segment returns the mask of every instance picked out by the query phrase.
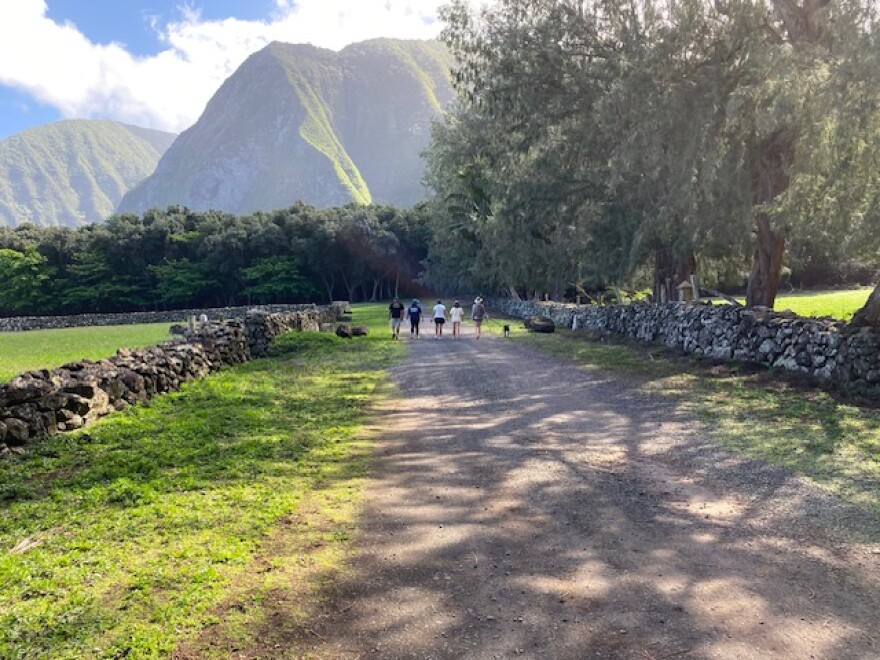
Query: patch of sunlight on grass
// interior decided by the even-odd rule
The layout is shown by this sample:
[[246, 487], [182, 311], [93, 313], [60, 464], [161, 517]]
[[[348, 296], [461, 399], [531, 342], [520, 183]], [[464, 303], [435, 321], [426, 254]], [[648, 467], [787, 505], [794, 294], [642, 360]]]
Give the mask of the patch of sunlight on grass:
[[95, 360], [112, 356], [120, 347], [135, 348], [153, 345], [170, 338], [170, 323], [158, 323], [70, 328], [19, 332], [0, 332], [0, 382], [4, 382], [25, 371], [37, 369], [52, 369], [68, 362], [84, 359]]

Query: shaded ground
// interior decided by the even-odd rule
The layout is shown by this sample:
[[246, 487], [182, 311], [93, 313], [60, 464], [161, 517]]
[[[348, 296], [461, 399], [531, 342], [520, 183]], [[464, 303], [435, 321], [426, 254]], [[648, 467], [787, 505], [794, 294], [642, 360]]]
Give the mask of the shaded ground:
[[[705, 442], [696, 428], [670, 410], [668, 400], [650, 397], [614, 376], [591, 373], [500, 339], [463, 340], [425, 338], [412, 343], [407, 363], [394, 372], [402, 395], [378, 420], [381, 433], [352, 568], [328, 589], [326, 605], [312, 616], [307, 630], [290, 622], [291, 637], [269, 649], [249, 649], [247, 657], [410, 658], [880, 658], [880, 521], [800, 482], [784, 471], [734, 457]], [[288, 627], [280, 608], [266, 617], [266, 635]]]

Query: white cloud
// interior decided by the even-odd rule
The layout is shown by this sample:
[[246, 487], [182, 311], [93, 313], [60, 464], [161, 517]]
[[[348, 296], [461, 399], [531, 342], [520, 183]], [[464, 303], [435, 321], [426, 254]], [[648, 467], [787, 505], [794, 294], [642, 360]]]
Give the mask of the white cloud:
[[182, 11], [180, 20], [166, 24], [152, 23], [165, 47], [160, 53], [147, 57], [135, 57], [119, 44], [94, 44], [71, 24], [59, 24], [48, 17], [45, 0], [0, 0], [0, 82], [31, 94], [36, 100], [58, 108], [65, 117], [102, 117], [177, 132], [193, 124], [215, 90], [252, 53], [274, 40], [339, 49], [349, 43], [376, 37], [433, 38], [440, 32], [435, 11], [445, 0], [277, 0], [274, 14], [261, 21], [228, 20], [206, 21], [193, 9]]

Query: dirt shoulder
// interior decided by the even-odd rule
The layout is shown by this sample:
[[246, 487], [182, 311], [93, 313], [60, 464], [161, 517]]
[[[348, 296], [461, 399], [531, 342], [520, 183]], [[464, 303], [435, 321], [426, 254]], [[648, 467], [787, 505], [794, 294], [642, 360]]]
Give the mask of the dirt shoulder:
[[626, 381], [605, 373], [588, 372], [559, 359], [495, 338], [427, 339], [413, 341], [405, 364], [393, 372], [401, 394], [378, 418], [379, 441], [350, 571], [325, 592], [326, 605], [310, 619], [309, 636], [291, 640], [291, 657], [382, 658], [880, 658], [880, 523], [867, 514], [813, 488], [783, 470], [719, 450], [702, 436], [698, 426], [671, 410], [668, 399], [650, 396]]

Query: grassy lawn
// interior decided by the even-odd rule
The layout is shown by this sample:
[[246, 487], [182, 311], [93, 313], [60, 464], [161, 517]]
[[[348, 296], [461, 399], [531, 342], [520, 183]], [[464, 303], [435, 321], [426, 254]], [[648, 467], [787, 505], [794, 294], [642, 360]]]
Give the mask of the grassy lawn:
[[[528, 334], [519, 322], [511, 325], [514, 339], [577, 362], [586, 368], [616, 372], [631, 378], [645, 389], [668, 396], [705, 423], [712, 437], [725, 447], [795, 471], [823, 488], [880, 513], [880, 411], [840, 401], [828, 392], [799, 386], [775, 379], [765, 371], [730, 365], [717, 368], [691, 358], [682, 358], [658, 346], [649, 346], [628, 342], [600, 342], [587, 339], [584, 335], [563, 331], [550, 335]], [[491, 332], [498, 334], [500, 326], [492, 323]]]
[[72, 361], [83, 359], [98, 359], [112, 356], [119, 347], [133, 348], [152, 345], [169, 338], [170, 323], [160, 323], [72, 328], [18, 332], [0, 332], [0, 382], [5, 382], [21, 372], [33, 369], [53, 368]]
[[165, 657], [176, 648], [228, 658], [232, 648], [246, 648], [252, 636], [272, 634], [265, 618], [266, 604], [276, 600], [281, 585], [297, 585], [297, 596], [286, 604], [289, 622], [303, 616], [323, 580], [339, 568], [346, 551], [371, 443], [362, 425], [385, 390], [385, 369], [399, 358], [403, 345], [385, 339], [383, 307], [356, 308], [355, 321], [376, 324], [373, 337], [345, 341], [329, 335], [290, 334], [275, 341], [272, 357], [229, 369], [143, 406], [105, 418], [83, 433], [67, 434], [38, 444], [25, 456], [0, 462], [0, 658]]
[[778, 296], [774, 309], [779, 310], [789, 309], [801, 316], [828, 317], [848, 321], [857, 310], [861, 308], [867, 300], [873, 288], [867, 287], [849, 290], [804, 292]]

